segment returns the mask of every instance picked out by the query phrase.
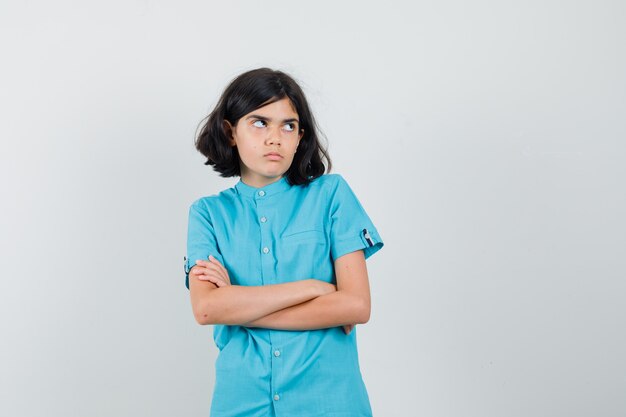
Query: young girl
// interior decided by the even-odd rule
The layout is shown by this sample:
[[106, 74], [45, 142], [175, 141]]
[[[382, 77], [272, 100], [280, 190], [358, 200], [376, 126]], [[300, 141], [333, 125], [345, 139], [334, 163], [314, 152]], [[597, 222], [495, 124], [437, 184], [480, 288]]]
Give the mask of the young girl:
[[360, 373], [354, 325], [368, 322], [370, 314], [370, 293], [365, 260], [383, 247], [381, 237], [347, 182], [338, 174], [325, 174], [324, 158], [331, 165], [330, 159], [318, 141], [317, 128], [302, 90], [288, 74], [266, 68], [260, 68], [242, 74], [231, 82], [206, 120], [196, 140], [196, 147], [222, 177], [241, 177], [234, 186], [217, 194], [200, 198], [190, 205], [185, 270], [194, 316], [199, 324], [214, 324], [214, 340], [219, 350], [215, 364], [216, 376], [211, 409], [211, 417], [243, 417], [372, 416], [368, 394]]

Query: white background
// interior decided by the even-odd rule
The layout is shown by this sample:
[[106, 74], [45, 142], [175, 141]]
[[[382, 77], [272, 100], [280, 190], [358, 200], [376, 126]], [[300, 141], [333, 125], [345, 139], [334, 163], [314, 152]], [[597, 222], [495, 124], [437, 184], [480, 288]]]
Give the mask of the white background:
[[580, 1], [288, 2], [126, 1], [96, 2], [1, 1], [0, 6], [0, 138], [1, 230], [0, 331], [0, 416], [208, 416], [214, 372], [213, 327], [195, 324], [183, 275], [188, 206], [194, 199], [232, 187], [238, 178], [223, 179], [209, 168], [192, 144], [197, 124], [212, 109], [226, 84], [241, 72], [261, 66], [284, 70], [299, 81], [327, 138], [334, 167], [351, 184], [385, 241], [385, 247], [368, 261], [373, 303], [371, 322], [357, 326], [361, 367], [375, 416], [483, 417], [624, 416], [626, 412], [626, 258], [626, 166], [626, 7], [623, 1]]

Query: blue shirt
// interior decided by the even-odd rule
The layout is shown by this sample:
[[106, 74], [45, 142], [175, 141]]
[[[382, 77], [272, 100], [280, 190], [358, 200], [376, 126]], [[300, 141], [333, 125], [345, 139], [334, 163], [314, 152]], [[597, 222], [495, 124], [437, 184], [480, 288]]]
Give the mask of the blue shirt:
[[[285, 177], [264, 187], [256, 188], [239, 181], [235, 186], [215, 195], [200, 198], [192, 203], [189, 212], [187, 255], [185, 261], [186, 285], [189, 289], [188, 272], [198, 259], [206, 259], [212, 254], [227, 269], [232, 285], [260, 286], [314, 278], [335, 284], [334, 261], [342, 255], [362, 249], [366, 260], [384, 246], [380, 236], [366, 212], [344, 178], [338, 174], [327, 174], [315, 179], [308, 185], [290, 185]], [[301, 331], [268, 329], [229, 325], [214, 325], [213, 337], [219, 352], [215, 363], [216, 377], [211, 408], [211, 417], [247, 417], [368, 416], [372, 414], [367, 391], [360, 371], [357, 351], [356, 328], [347, 336], [341, 327]]]

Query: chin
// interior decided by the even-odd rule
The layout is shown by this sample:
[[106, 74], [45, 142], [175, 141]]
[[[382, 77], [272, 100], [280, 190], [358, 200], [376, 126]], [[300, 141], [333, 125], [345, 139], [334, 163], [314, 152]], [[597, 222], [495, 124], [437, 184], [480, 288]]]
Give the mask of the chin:
[[278, 177], [284, 175], [285, 172], [286, 174], [286, 171], [269, 171], [271, 172], [267, 172], [264, 174], [268, 177], [273, 177], [271, 178]]

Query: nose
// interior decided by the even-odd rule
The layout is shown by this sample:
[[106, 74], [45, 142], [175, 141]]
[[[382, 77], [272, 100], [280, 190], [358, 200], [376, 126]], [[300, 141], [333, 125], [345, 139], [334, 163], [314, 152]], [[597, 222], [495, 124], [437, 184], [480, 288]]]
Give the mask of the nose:
[[268, 135], [266, 139], [267, 144], [276, 144], [280, 146], [281, 138], [280, 126], [276, 126], [268, 129]]

